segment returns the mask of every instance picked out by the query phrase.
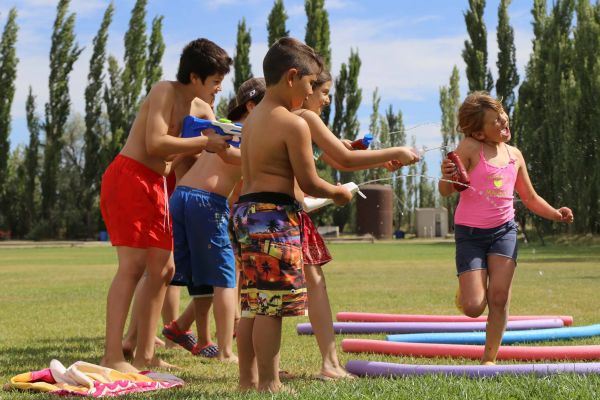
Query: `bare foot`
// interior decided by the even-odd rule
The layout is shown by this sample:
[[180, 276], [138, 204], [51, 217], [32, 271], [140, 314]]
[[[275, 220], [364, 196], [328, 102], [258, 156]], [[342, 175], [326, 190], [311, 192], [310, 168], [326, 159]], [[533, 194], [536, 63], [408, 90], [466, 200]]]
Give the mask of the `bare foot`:
[[317, 379], [326, 381], [335, 380], [350, 380], [358, 377], [348, 372], [341, 366], [337, 365], [338, 366], [322, 367], [319, 375], [317, 375]]
[[169, 349], [175, 349], [177, 348], [184, 349], [181, 347], [176, 343], [168, 339], [167, 338], [164, 342], [166, 348]]
[[142, 369], [149, 369], [158, 368], [170, 370], [175, 369], [179, 369], [181, 368], [177, 366], [169, 363], [161, 359], [156, 356], [155, 356], [148, 362], [144, 362], [140, 363], [134, 362], [134, 366], [137, 368]]
[[277, 384], [273, 383], [273, 384], [266, 386], [262, 388], [259, 387], [258, 390], [260, 392], [266, 392], [275, 394], [276, 393], [284, 393], [292, 396], [296, 396], [298, 394], [295, 390], [288, 386], [281, 384], [282, 383]]
[[492, 361], [483, 361], [482, 360], [481, 365], [486, 366], [492, 366], [496, 365], [496, 363]]
[[257, 383], [240, 383], [238, 386], [237, 390], [241, 392], [248, 392], [257, 390]]
[[139, 370], [137, 369], [131, 364], [124, 360], [113, 361], [103, 358], [100, 363], [101, 366], [113, 369], [120, 372], [125, 373], [139, 373]]
[[134, 355], [135, 347], [136, 349], [136, 344], [135, 340], [132, 340], [126, 337], [126, 338], [122, 340], [122, 344], [123, 354], [126, 360], [127, 359], [132, 359]]
[[219, 361], [227, 363], [231, 363], [238, 364], [238, 359], [237, 355], [233, 354], [232, 354], [228, 356], [223, 356], [219, 353], [216, 358]]
[[164, 347], [165, 345], [165, 341], [164, 341], [157, 336], [155, 336], [154, 341], [155, 346], [159, 346]]

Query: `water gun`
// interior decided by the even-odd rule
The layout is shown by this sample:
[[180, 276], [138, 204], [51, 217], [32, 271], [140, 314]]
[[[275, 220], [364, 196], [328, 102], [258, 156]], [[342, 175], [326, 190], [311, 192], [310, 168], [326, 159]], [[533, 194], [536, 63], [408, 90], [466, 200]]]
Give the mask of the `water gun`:
[[370, 133], [366, 133], [362, 138], [354, 140], [351, 144], [352, 148], [355, 150], [364, 150], [368, 149], [370, 145], [373, 140], [374, 139], [372, 134]]
[[239, 137], [239, 141], [230, 140], [226, 142], [235, 147], [240, 148], [242, 124], [238, 123], [234, 123], [228, 119], [222, 118], [216, 121], [207, 120], [189, 115], [184, 118], [181, 137], [186, 138], [199, 136], [204, 129], [213, 129], [217, 134], [224, 135], [231, 135]]
[[[329, 198], [319, 198], [305, 197], [303, 203], [303, 210], [306, 212], [310, 212], [323, 207], [330, 204], [333, 204], [333, 200]], [[361, 197], [366, 199], [366, 197], [360, 190], [357, 184], [350, 182], [342, 185], [344, 187], [353, 194], [358, 193]]]
[[470, 184], [470, 180], [467, 172], [458, 154], [452, 151], [447, 154], [448, 159], [449, 159], [454, 163], [456, 167], [456, 171], [453, 176], [453, 180], [458, 182], [461, 184], [455, 183], [453, 184], [454, 188], [459, 192], [460, 192], [468, 188]]

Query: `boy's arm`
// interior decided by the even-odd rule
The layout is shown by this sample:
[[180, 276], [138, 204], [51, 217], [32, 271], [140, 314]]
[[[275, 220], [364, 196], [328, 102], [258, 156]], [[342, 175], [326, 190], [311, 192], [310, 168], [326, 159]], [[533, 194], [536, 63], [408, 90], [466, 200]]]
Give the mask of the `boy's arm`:
[[370, 168], [374, 165], [379, 165], [387, 161], [394, 160], [398, 160], [404, 165], [409, 165], [419, 160], [419, 156], [407, 147], [392, 147], [380, 150], [360, 151], [353, 151], [348, 149], [343, 142], [335, 136], [323, 122], [317, 114], [308, 110], [306, 110], [299, 115], [308, 122], [310, 130], [311, 138], [319, 147], [326, 154], [340, 166], [349, 170], [364, 169]]
[[380, 168], [385, 168], [387, 163], [382, 163], [369, 165], [365, 166], [347, 167], [338, 163], [337, 161], [330, 157], [327, 153], [323, 153], [320, 158], [326, 163], [332, 167], [337, 170], [344, 171], [355, 171], [367, 169]]
[[556, 209], [549, 204], [540, 196], [536, 192], [530, 180], [525, 162], [521, 152], [517, 148], [512, 148], [513, 152], [517, 155], [517, 176], [515, 188], [524, 205], [534, 213], [544, 218], [554, 221], [572, 223], [573, 221], [573, 213], [569, 208], [563, 207]]
[[290, 114], [290, 128], [287, 135], [285, 135], [285, 143], [292, 168], [295, 177], [301, 190], [305, 193], [311, 196], [321, 198], [332, 198], [337, 205], [342, 205], [348, 202], [352, 196], [349, 191], [341, 186], [337, 186], [330, 184], [319, 177], [317, 173], [312, 153], [311, 138], [310, 132], [307, 123], [302, 119]]
[[231, 147], [230, 147], [225, 150], [221, 152], [217, 153], [225, 163], [233, 165], [240, 166], [241, 164], [241, 152], [239, 148]]
[[184, 139], [172, 136], [168, 134], [171, 112], [175, 99], [175, 91], [170, 83], [164, 82], [156, 85], [152, 88], [148, 96], [148, 112], [146, 124], [146, 149], [149, 155], [160, 157], [166, 159], [173, 154], [186, 153], [198, 153], [205, 149], [215, 152], [221, 151], [228, 147], [226, 141], [232, 138], [228, 136], [222, 136], [215, 134], [210, 134], [197, 137]]

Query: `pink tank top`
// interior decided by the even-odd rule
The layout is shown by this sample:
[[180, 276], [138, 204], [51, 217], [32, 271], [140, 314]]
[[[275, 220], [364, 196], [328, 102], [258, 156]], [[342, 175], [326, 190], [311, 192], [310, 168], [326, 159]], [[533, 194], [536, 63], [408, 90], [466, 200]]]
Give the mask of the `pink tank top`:
[[516, 160], [511, 157], [507, 147], [510, 160], [506, 166], [500, 167], [489, 164], [485, 158], [482, 143], [480, 151], [480, 160], [473, 170], [469, 174], [471, 187], [461, 192], [459, 202], [455, 214], [455, 224], [478, 228], [494, 228], [514, 219], [514, 208], [513, 204], [515, 183], [517, 175]]

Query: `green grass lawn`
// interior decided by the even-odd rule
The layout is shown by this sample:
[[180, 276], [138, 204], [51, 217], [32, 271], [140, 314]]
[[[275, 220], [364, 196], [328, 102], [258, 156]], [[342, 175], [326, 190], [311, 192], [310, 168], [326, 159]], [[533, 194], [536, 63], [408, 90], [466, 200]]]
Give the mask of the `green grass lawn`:
[[[0, 378], [3, 384], [18, 373], [45, 368], [54, 357], [67, 366], [78, 359], [98, 363], [103, 351], [104, 311], [107, 290], [116, 268], [116, 255], [111, 247], [34, 248], [12, 249], [0, 247]], [[330, 246], [335, 260], [325, 267], [333, 312], [344, 311], [437, 314], [456, 314], [453, 300], [457, 285], [453, 266], [454, 248], [452, 243], [422, 243], [404, 241], [372, 244], [339, 244]], [[284, 369], [299, 374], [300, 378], [288, 382], [298, 393], [300, 398], [383, 399], [394, 398], [405, 399], [496, 398], [500, 399], [597, 398], [600, 394], [600, 377], [564, 375], [549, 378], [523, 377], [503, 377], [488, 379], [451, 378], [441, 376], [395, 379], [362, 379], [352, 382], [324, 383], [311, 378], [319, 371], [320, 359], [314, 336], [297, 336], [294, 325], [308, 318], [287, 318], [284, 323], [281, 364]], [[600, 323], [600, 245], [599, 244], [521, 245], [519, 263], [514, 284], [511, 314], [552, 314], [573, 315], [576, 325]], [[183, 389], [151, 393], [151, 398], [168, 399], [229, 398], [271, 398], [267, 395], [236, 393], [237, 367], [191, 356], [183, 351], [159, 349], [159, 356], [182, 367], [176, 374], [188, 383]], [[394, 362], [471, 364], [475, 361], [346, 354], [339, 351], [342, 362], [356, 358]], [[0, 392], [0, 399], [40, 398], [45, 396], [12, 392]], [[572, 341], [577, 344], [600, 344], [600, 338]], [[188, 302], [186, 291], [182, 291], [182, 306]], [[127, 398], [148, 398], [150, 394], [138, 394]], [[274, 398], [286, 398], [290, 395], [278, 395]], [[385, 335], [368, 336], [381, 339]]]

